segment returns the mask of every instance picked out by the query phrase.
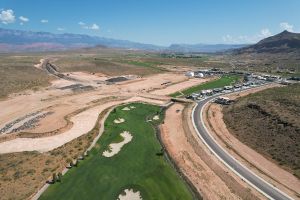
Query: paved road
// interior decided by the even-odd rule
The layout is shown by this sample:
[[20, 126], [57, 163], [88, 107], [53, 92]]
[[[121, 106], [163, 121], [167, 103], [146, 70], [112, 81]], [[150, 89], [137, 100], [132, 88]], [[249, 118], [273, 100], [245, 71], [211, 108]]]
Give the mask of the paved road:
[[[193, 114], [193, 122], [199, 136], [209, 148], [222, 162], [239, 176], [263, 194], [269, 199], [284, 200], [288, 200], [293, 198], [288, 196], [257, 176], [244, 166], [227, 153], [211, 136], [207, 130], [202, 119], [202, 110], [205, 104], [217, 97], [217, 96], [213, 96], [215, 97], [210, 97], [199, 102], [194, 109]], [[223, 94], [217, 95], [221, 96], [225, 94]]]

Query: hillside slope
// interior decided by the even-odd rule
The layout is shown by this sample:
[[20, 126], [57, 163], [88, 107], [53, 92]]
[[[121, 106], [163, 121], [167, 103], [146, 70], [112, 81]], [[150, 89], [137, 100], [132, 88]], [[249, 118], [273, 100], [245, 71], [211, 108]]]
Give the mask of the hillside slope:
[[283, 53], [296, 52], [300, 53], [300, 33], [293, 33], [286, 31], [284, 31], [278, 34], [264, 39], [253, 45], [243, 48], [239, 49], [235, 51], [237, 54], [250, 53]]
[[236, 137], [242, 142], [266, 156], [268, 158], [289, 169], [300, 179], [300, 113], [300, 84], [296, 84], [289, 86], [269, 89], [258, 93], [251, 94], [247, 96], [239, 98], [235, 103], [229, 106], [225, 106], [224, 111], [224, 119], [227, 126]]

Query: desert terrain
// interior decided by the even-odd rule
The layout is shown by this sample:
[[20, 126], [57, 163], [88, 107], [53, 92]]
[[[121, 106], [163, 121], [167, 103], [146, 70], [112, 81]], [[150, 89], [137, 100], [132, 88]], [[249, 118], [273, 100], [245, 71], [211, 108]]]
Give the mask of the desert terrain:
[[[40, 55], [29, 55], [9, 56], [3, 62], [8, 63], [14, 60], [16, 66], [22, 66], [25, 61], [25, 79], [18, 74], [20, 69], [10, 67], [9, 73], [16, 75], [3, 77], [11, 86], [9, 90], [3, 90], [0, 106], [3, 112], [0, 113], [0, 146], [1, 174], [3, 178], [0, 182], [1, 188], [0, 192], [4, 199], [36, 199], [40, 197], [47, 199], [55, 198], [56, 190], [62, 192], [72, 184], [69, 168], [85, 163], [89, 158], [89, 152], [101, 151], [100, 156], [118, 160], [118, 155], [131, 146], [135, 144], [136, 133], [121, 129], [117, 132], [114, 140], [107, 140], [105, 148], [102, 143], [109, 127], [126, 126], [128, 122], [125, 116], [113, 118], [113, 125], [105, 126], [108, 115], [114, 113], [118, 106], [129, 105], [139, 103], [155, 105], [167, 110], [161, 113], [153, 113], [150, 118], [145, 114], [147, 122], [159, 127], [158, 138], [162, 146], [160, 150], [154, 149], [156, 156], [161, 157], [176, 169], [174, 174], [167, 176], [180, 177], [180, 195], [187, 196], [192, 194], [193, 198], [216, 199], [264, 199], [265, 197], [235, 174], [214, 156], [197, 135], [193, 126], [191, 117], [194, 104], [191, 100], [184, 99], [186, 95], [205, 89], [219, 88], [226, 85], [241, 84], [243, 76], [239, 75], [233, 75], [217, 76], [211, 75], [201, 78], [187, 77], [185, 73], [196, 69], [200, 66], [205, 67], [208, 61], [211, 65], [217, 57], [182, 59], [176, 59], [164, 58], [156, 54], [146, 54], [139, 52], [104, 50], [100, 49], [86, 52], [70, 52], [63, 55], [53, 53], [46, 56]], [[264, 157], [266, 155], [254, 146], [242, 144], [245, 140], [238, 138], [235, 129], [227, 128], [223, 121], [223, 114], [229, 116], [233, 105], [227, 106], [223, 109], [218, 105], [212, 104], [207, 107], [207, 117], [206, 122], [216, 140], [233, 155], [257, 174], [296, 199], [299, 194], [299, 179], [292, 175], [291, 168], [283, 167]], [[110, 194], [118, 195], [123, 198], [121, 194], [136, 195], [136, 199], [149, 194], [138, 187], [123, 188], [127, 193], [114, 191]], [[60, 188], [57, 184], [52, 185], [47, 183], [57, 179], [61, 181], [60, 172], [66, 180], [66, 186]], [[243, 96], [248, 96], [249, 92], [244, 92], [229, 96], [233, 99]], [[123, 108], [121, 112], [131, 112], [135, 109], [128, 106]], [[263, 89], [251, 89], [251, 93], [256, 93]], [[33, 84], [23, 87], [28, 81]], [[275, 175], [271, 172], [275, 170], [279, 172]], [[177, 100], [186, 103], [176, 103]], [[91, 197], [97, 194], [91, 193]]]

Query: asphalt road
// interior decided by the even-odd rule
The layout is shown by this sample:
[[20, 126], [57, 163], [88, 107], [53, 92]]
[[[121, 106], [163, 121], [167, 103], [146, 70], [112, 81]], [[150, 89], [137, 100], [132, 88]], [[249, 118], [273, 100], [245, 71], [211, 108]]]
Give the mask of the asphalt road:
[[293, 198], [288, 196], [257, 176], [247, 168], [240, 163], [231, 156], [219, 145], [217, 143], [211, 136], [207, 130], [205, 126], [201, 116], [202, 114], [202, 110], [205, 104], [217, 97], [225, 94], [221, 94], [216, 96], [210, 97], [199, 102], [194, 109], [193, 116], [193, 122], [199, 136], [206, 144], [215, 155], [228, 167], [239, 176], [263, 194], [269, 199], [284, 200], [288, 200]]

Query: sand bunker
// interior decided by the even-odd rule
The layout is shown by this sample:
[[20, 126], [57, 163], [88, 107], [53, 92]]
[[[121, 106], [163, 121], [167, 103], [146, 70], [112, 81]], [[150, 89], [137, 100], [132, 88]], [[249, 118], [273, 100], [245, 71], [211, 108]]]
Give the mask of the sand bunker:
[[120, 151], [123, 146], [131, 141], [133, 137], [128, 131], [125, 131], [120, 134], [124, 139], [122, 142], [118, 143], [111, 143], [109, 146], [109, 150], [104, 151], [102, 155], [106, 157], [111, 157], [115, 155]]
[[126, 111], [128, 111], [132, 109], [133, 109], [137, 108], [135, 106], [131, 106], [129, 107], [125, 107], [121, 110]]
[[115, 119], [114, 122], [115, 123], [117, 124], [125, 122], [125, 119], [121, 118], [117, 118], [119, 119]]
[[153, 120], [159, 120], [159, 115], [155, 115], [153, 118]]
[[118, 196], [118, 200], [142, 200], [142, 198], [139, 191], [135, 192], [131, 189], [125, 189], [124, 192], [126, 194], [121, 194]]
[[121, 110], [125, 111], [129, 111], [131, 109], [129, 107], [125, 107]]

